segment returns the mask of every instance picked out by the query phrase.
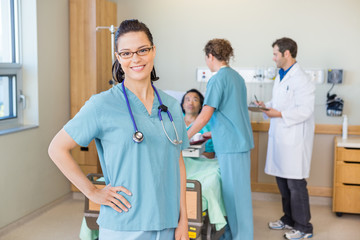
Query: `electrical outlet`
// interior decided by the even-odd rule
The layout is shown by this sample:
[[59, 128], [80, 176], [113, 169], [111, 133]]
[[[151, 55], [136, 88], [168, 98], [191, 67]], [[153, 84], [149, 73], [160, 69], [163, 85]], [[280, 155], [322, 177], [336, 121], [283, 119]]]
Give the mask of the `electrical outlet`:
[[213, 75], [213, 74], [210, 70], [209, 68], [197, 68], [197, 81], [200, 82], [208, 82], [209, 80]]
[[320, 69], [309, 69], [304, 71], [310, 76], [312, 82], [317, 83], [315, 84], [320, 84], [324, 83], [324, 71]]

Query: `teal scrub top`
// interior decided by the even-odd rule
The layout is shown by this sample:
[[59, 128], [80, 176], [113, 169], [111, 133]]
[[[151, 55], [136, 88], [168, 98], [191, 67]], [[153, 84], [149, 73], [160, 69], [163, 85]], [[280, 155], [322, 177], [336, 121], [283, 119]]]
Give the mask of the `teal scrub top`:
[[[214, 149], [212, 139], [208, 139], [206, 142], [205, 147], [205, 152], [215, 152]], [[211, 132], [210, 128], [210, 124], [209, 123], [207, 124], [198, 132], [202, 134], [206, 132]], [[187, 128], [188, 131], [191, 128], [192, 124], [190, 124]]]
[[[167, 139], [158, 116], [159, 101], [155, 94], [151, 115], [150, 115], [141, 101], [126, 87], [126, 91], [138, 130], [144, 134], [144, 140], [140, 143], [135, 143], [132, 138], [134, 130], [120, 83], [109, 90], [93, 96], [89, 99], [76, 116], [64, 126], [65, 131], [81, 146], [87, 146], [94, 138], [96, 143], [99, 158], [106, 184], [113, 186], [123, 186], [132, 192], [132, 197], [120, 192], [132, 205], [128, 212], [119, 213], [110, 207], [102, 204], [99, 217], [97, 221], [100, 227], [117, 231], [157, 231], [169, 228], [176, 228], [178, 224], [180, 205], [180, 180], [179, 161], [181, 150], [186, 149], [189, 145], [185, 124], [181, 108], [176, 100], [160, 90], [158, 91], [164, 105], [168, 106], [171, 113], [180, 138], [184, 142], [180, 145], [174, 145]], [[165, 111], [162, 115], [164, 124], [170, 138], [176, 139], [174, 129]]]
[[223, 67], [208, 81], [204, 104], [215, 108], [214, 113], [210, 120], [211, 131], [215, 151], [217, 154], [246, 152], [250, 150], [254, 147], [252, 130], [247, 105], [247, 92], [244, 80], [235, 70], [229, 67]]

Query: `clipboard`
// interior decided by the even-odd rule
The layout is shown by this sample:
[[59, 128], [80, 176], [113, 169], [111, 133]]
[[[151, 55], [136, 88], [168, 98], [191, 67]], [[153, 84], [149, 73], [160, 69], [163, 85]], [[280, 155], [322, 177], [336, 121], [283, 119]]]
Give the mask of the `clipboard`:
[[265, 111], [269, 111], [270, 109], [264, 107], [258, 106], [250, 106], [249, 104], [248, 109], [249, 110], [253, 112], [262, 112], [262, 110]]
[[265, 107], [260, 106], [257, 104], [256, 103], [260, 103], [259, 102], [255, 94], [254, 95], [256, 102], [255, 104], [254, 102], [250, 102], [248, 106], [248, 110], [250, 111], [257, 112], [268, 111], [271, 110]]
[[190, 141], [190, 145], [192, 146], [195, 145], [202, 144], [207, 141], [207, 140], [211, 138], [212, 137], [207, 137], [201, 136], [201, 139], [200, 139], [196, 141]]

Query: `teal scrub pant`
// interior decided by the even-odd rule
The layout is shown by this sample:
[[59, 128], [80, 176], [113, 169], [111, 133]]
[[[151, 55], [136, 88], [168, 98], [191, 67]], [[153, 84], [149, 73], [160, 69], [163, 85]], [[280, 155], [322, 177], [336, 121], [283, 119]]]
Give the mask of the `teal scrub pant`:
[[175, 229], [171, 228], [172, 229], [166, 229], [159, 231], [117, 231], [106, 229], [100, 227], [99, 234], [99, 240], [174, 240]]
[[[251, 194], [250, 168], [251, 164], [250, 157], [250, 151], [248, 152], [239, 153], [217, 154], [217, 155], [220, 168], [222, 184], [222, 190], [225, 207], [227, 214], [228, 224], [230, 228], [231, 235], [228, 239], [238, 240], [253, 240], [253, 214]], [[226, 235], [230, 235], [228, 231], [225, 235], [223, 239], [227, 239]]]

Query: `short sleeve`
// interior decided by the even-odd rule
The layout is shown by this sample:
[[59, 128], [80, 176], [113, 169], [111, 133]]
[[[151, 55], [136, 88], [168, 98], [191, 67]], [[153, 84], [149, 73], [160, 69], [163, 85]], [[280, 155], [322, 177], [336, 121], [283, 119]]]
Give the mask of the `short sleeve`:
[[91, 97], [85, 104], [75, 116], [64, 126], [64, 130], [68, 133], [75, 142], [81, 146], [87, 147], [92, 140], [98, 136], [99, 128], [97, 122], [97, 113], [95, 104], [94, 97]]
[[223, 87], [220, 81], [214, 77], [213, 78], [209, 80], [207, 87], [204, 103], [204, 105], [207, 105], [216, 109], [218, 109], [220, 104], [222, 100], [223, 91]]

